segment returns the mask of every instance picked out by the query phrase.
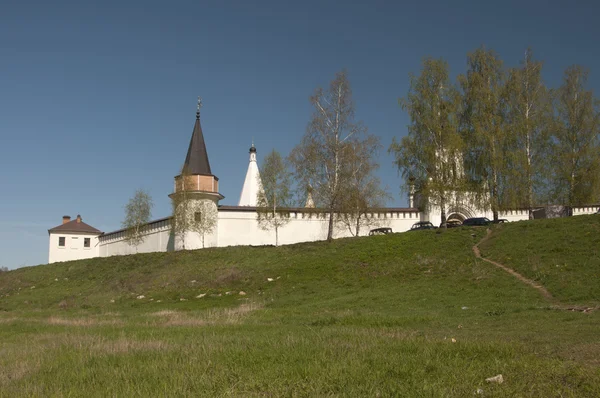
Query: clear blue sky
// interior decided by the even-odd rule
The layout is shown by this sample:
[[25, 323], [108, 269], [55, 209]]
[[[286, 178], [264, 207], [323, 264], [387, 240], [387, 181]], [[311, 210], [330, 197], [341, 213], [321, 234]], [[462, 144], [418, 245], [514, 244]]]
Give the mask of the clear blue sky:
[[[274, 148], [287, 155], [303, 134], [311, 113], [308, 98], [317, 86], [326, 86], [336, 72], [346, 67], [353, 87], [357, 117], [379, 136], [387, 149], [393, 137], [405, 135], [407, 119], [396, 100], [407, 93], [410, 72], [418, 73], [423, 56], [443, 57], [450, 63], [452, 75], [464, 72], [467, 53], [482, 45], [496, 50], [508, 66], [516, 66], [527, 46], [532, 46], [536, 57], [545, 61], [544, 77], [549, 86], [557, 86], [566, 67], [577, 62], [591, 69], [590, 87], [600, 93], [599, 6], [596, 1], [413, 2], [385, 1], [354, 2], [342, 1], [150, 1], [54, 2], [24, 1], [3, 3], [0, 18], [0, 265], [13, 268], [47, 262], [48, 229], [60, 224], [62, 215], [81, 215], [86, 222], [105, 232], [120, 228], [125, 203], [137, 188], [147, 189], [154, 198], [154, 219], [169, 215], [173, 179], [185, 157], [195, 118], [196, 96], [203, 97], [202, 123], [212, 169], [219, 178], [223, 204], [237, 204], [248, 162], [248, 149], [253, 136], [260, 156]], [[407, 204], [399, 189], [401, 181], [386, 151], [381, 156], [380, 176], [395, 198], [388, 204], [402, 207]]]

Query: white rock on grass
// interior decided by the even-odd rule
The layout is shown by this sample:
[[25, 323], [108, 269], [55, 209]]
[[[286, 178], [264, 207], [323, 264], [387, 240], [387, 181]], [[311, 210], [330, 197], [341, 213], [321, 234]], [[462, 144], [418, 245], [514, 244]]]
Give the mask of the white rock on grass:
[[137, 299], [143, 299], [146, 297], [144, 295], [141, 295], [137, 296]]
[[233, 293], [231, 291], [227, 291], [225, 294], [227, 295], [231, 295]]
[[498, 374], [498, 375], [485, 379], [487, 383], [495, 383], [502, 384], [504, 380], [502, 374]]
[[206, 296], [206, 293], [204, 293], [197, 295], [196, 298], [202, 298]]
[[115, 300], [113, 299], [110, 300], [111, 303], [115, 303]]
[[267, 281], [270, 282], [274, 281], [274, 279], [272, 278], [267, 278]]
[[243, 296], [247, 294], [245, 293], [247, 292], [241, 291], [240, 290], [239, 295]]
[[180, 298], [180, 301], [186, 301], [188, 300], [184, 298]]

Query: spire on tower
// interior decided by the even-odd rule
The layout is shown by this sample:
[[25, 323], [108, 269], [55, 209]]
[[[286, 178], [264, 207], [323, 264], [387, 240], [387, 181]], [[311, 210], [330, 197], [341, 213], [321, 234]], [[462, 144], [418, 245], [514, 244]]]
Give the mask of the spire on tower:
[[188, 174], [212, 175], [202, 130], [199, 119], [200, 111], [202, 104], [202, 99], [198, 96], [196, 119], [193, 132], [187, 154], [183, 167]]

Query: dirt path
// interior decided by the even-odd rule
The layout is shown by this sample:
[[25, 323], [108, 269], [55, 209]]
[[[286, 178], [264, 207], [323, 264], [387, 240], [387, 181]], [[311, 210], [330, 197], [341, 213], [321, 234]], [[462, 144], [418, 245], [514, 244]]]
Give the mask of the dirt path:
[[514, 270], [502, 264], [481, 256], [479, 245], [491, 237], [492, 231], [488, 228], [486, 235], [476, 244], [472, 248], [472, 249], [476, 257], [493, 265], [503, 270], [516, 278], [522, 282], [534, 288], [540, 292], [545, 299], [553, 304], [552, 308], [563, 310], [583, 312], [586, 313], [598, 309], [598, 307], [593, 307], [567, 306], [558, 302], [544, 286], [536, 283], [532, 280], [527, 278]]

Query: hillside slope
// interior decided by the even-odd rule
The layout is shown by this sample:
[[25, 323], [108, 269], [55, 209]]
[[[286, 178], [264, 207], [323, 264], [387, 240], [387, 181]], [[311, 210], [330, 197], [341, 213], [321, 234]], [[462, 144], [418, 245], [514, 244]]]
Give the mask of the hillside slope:
[[[558, 311], [536, 291], [505, 272], [474, 257], [471, 247], [485, 235], [484, 229], [466, 228], [443, 231], [425, 231], [278, 247], [236, 247], [94, 259], [31, 267], [0, 274], [0, 396], [64, 395], [173, 396], [472, 396], [479, 388], [488, 396], [600, 396], [600, 318], [597, 311], [589, 314]], [[491, 253], [494, 242], [500, 242], [521, 225], [504, 226], [485, 248]], [[502, 373], [504, 384], [487, 384], [485, 378]], [[545, 228], [546, 223], [534, 221], [529, 229]], [[557, 222], [587, 222], [585, 216]], [[580, 239], [591, 245], [585, 234]]]
[[587, 304], [600, 304], [600, 215], [588, 215], [561, 219], [537, 220], [533, 222], [522, 222], [505, 224], [495, 229], [491, 237], [480, 245], [482, 255], [508, 266], [530, 279], [545, 286], [554, 297], [566, 303]]

